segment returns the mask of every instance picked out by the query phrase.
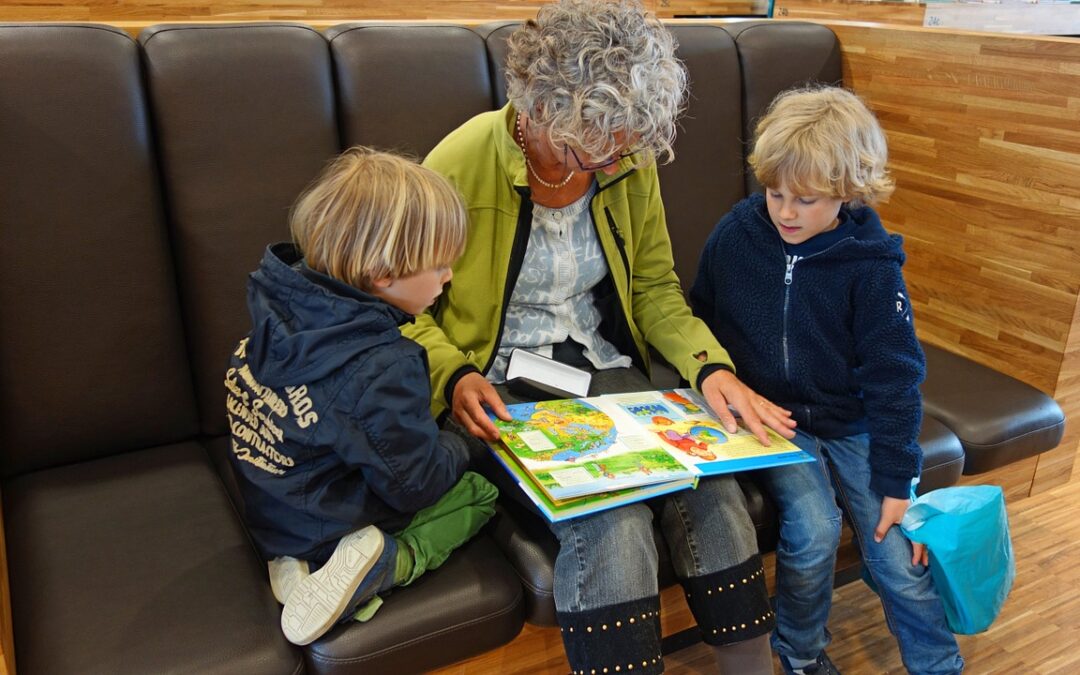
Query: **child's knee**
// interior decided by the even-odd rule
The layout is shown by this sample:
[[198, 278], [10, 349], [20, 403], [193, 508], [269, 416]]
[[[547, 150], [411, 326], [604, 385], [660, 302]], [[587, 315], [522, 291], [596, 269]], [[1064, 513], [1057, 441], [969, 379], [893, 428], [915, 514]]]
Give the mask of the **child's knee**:
[[474, 504], [487, 506], [495, 503], [499, 494], [498, 489], [480, 474], [470, 471], [466, 471], [463, 475], [460, 482], [466, 484], [474, 496]]
[[832, 516], [814, 517], [810, 514], [796, 515], [794, 520], [782, 520], [781, 525], [781, 539], [779, 547], [784, 553], [810, 561], [814, 560], [827, 561], [834, 559], [840, 541], [842, 522], [839, 514]]

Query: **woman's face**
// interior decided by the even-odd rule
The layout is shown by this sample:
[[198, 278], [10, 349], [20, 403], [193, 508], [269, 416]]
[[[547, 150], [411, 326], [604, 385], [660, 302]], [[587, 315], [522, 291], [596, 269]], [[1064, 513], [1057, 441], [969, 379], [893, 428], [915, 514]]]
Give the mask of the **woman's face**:
[[636, 154], [636, 149], [629, 147], [627, 133], [619, 131], [614, 134], [613, 139], [618, 149], [606, 157], [594, 158], [584, 151], [569, 144], [566, 145], [567, 155], [567, 167], [580, 173], [590, 173], [601, 172], [607, 175], [613, 175], [619, 172], [620, 168], [619, 163], [621, 159]]

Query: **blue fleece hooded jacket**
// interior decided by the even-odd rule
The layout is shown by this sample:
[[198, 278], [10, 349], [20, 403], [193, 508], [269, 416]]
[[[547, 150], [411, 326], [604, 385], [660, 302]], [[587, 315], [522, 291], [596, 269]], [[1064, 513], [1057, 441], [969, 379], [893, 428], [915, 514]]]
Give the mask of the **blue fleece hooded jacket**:
[[761, 395], [791, 411], [801, 430], [825, 439], [870, 432], [871, 489], [884, 496], [909, 498], [911, 480], [921, 472], [922, 451], [917, 442], [922, 412], [919, 386], [925, 375], [925, 360], [913, 327], [908, 294], [900, 269], [904, 260], [901, 236], [887, 234], [872, 208], [842, 209], [841, 218], [850, 221], [850, 235], [789, 265], [784, 242], [770, 220], [763, 195], [759, 193], [740, 201], [718, 224], [708, 240], [690, 296], [696, 314], [706, 322], [730, 354], [742, 380]]
[[467, 454], [440, 442], [440, 432], [430, 413], [430, 383], [425, 349], [400, 334], [399, 326], [413, 318], [380, 299], [308, 268], [292, 244], [278, 244], [267, 249], [259, 269], [250, 276], [247, 299], [253, 327], [234, 352], [225, 379], [231, 440], [230, 456], [244, 504], [244, 517], [257, 547], [267, 560], [283, 555], [320, 563], [327, 559], [343, 535], [370, 524], [392, 533], [406, 526], [416, 512], [434, 503], [458, 481], [467, 467]]

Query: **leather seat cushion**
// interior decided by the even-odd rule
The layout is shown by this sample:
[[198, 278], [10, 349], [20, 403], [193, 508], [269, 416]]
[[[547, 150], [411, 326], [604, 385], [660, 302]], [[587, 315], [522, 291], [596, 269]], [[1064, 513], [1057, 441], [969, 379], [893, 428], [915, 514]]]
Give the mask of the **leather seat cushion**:
[[965, 454], [963, 446], [955, 434], [935, 418], [924, 414], [920, 435], [918, 440], [923, 452], [922, 474], [917, 489], [918, 494], [923, 494], [928, 491], [953, 485], [959, 481], [965, 462]]
[[922, 387], [925, 414], [938, 419], [958, 437], [966, 453], [965, 474], [977, 474], [1054, 448], [1061, 441], [1065, 421], [1063, 411], [1052, 398], [1026, 383], [943, 349], [923, 343], [927, 364], [927, 377]]
[[16, 653], [20, 673], [100, 673], [107, 675], [121, 672], [294, 673], [303, 671], [302, 654], [283, 638], [279, 625], [280, 610], [267, 584], [265, 565], [258, 559], [202, 447], [189, 441], [32, 473], [4, 482], [3, 493]]
[[474, 656], [507, 643], [519, 633], [523, 625], [522, 587], [516, 574], [489, 536], [482, 533], [450, 556], [443, 566], [424, 575], [409, 587], [394, 589], [373, 619], [366, 623], [341, 625], [304, 649], [309, 673], [406, 673], [421, 672]]
[[[333, 673], [361, 668], [375, 672], [419, 672], [448, 664], [500, 646], [513, 639], [522, 628], [524, 607], [519, 577], [492, 541], [489, 533], [498, 529], [500, 514], [496, 516], [478, 537], [451, 555], [442, 567], [423, 576], [410, 587], [393, 590], [372, 620], [364, 624], [346, 624], [305, 648], [309, 673]], [[228, 458], [229, 437], [218, 437], [207, 441], [206, 447], [230, 495], [240, 508], [239, 495]]]

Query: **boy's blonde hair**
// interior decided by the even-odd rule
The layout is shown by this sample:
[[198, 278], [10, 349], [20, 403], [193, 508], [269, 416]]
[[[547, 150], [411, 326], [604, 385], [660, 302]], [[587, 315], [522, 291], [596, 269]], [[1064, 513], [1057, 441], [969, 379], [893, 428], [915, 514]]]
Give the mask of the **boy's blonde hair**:
[[886, 167], [888, 153], [885, 136], [876, 118], [859, 97], [847, 90], [836, 87], [812, 87], [786, 91], [778, 95], [756, 127], [754, 147], [747, 161], [759, 182], [770, 189], [784, 184], [794, 193], [802, 195], [821, 194], [855, 203], [872, 203], [889, 195], [895, 187]]
[[356, 145], [338, 156], [304, 192], [294, 205], [290, 214], [290, 228], [293, 240], [311, 268], [364, 290], [370, 290], [373, 281], [382, 278], [398, 278], [451, 265], [462, 253], [465, 243], [467, 217], [459, 195], [451, 184], [437, 173], [399, 156]]

